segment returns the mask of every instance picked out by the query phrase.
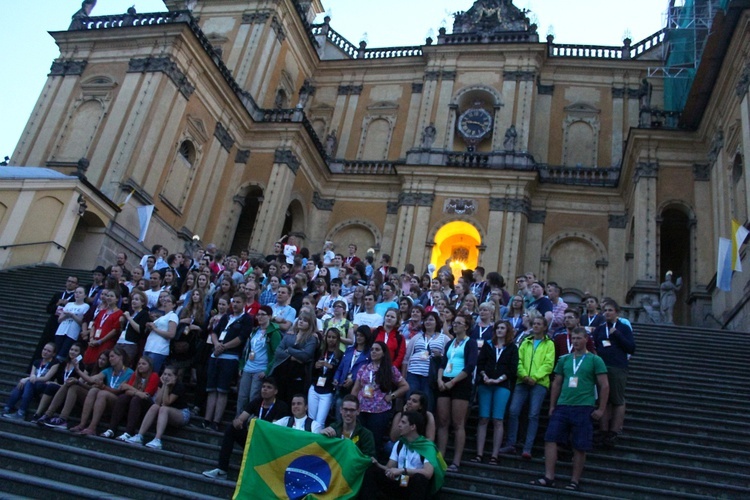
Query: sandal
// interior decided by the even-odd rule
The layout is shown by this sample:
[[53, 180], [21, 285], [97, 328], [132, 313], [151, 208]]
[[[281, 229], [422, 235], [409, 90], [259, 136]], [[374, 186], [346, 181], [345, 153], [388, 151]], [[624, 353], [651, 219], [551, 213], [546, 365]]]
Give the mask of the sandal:
[[579, 484], [576, 482], [572, 481], [564, 488], [567, 490], [574, 491], [578, 491], [579, 489]]
[[532, 485], [544, 487], [548, 488], [552, 488], [556, 485], [555, 484], [554, 480], [546, 478], [547, 477], [543, 477], [535, 480], [530, 483]]
[[482, 463], [483, 461], [483, 460], [482, 456], [478, 455], [471, 459], [470, 458], [470, 462], [475, 463]]
[[488, 464], [491, 465], [498, 465], [499, 463], [498, 457], [493, 456], [493, 457], [490, 458]]
[[454, 472], [454, 473], [459, 471], [459, 466], [454, 463], [447, 467], [446, 471], [449, 472]]

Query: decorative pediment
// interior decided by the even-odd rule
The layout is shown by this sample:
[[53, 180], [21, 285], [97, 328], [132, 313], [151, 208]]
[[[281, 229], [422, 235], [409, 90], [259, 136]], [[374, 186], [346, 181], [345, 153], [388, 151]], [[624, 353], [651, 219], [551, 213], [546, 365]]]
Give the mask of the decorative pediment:
[[381, 101], [371, 105], [367, 107], [368, 110], [373, 111], [397, 111], [399, 107], [398, 103], [389, 101]]
[[209, 138], [209, 133], [208, 133], [204, 123], [201, 119], [192, 115], [187, 115], [187, 121], [188, 129], [191, 136], [197, 141], [201, 143], [205, 143]]
[[583, 116], [587, 115], [591, 116], [595, 115], [599, 115], [601, 111], [590, 104], [586, 103], [578, 102], [564, 108], [565, 112], [570, 115]]

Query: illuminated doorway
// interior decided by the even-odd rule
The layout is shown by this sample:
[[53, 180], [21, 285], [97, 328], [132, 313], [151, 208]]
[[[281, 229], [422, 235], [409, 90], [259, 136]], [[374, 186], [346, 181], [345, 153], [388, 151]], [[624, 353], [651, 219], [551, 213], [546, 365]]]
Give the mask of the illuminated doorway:
[[449, 265], [456, 281], [464, 269], [473, 269], [477, 267], [479, 259], [479, 251], [477, 247], [481, 245], [481, 236], [479, 232], [472, 224], [462, 221], [453, 221], [440, 228], [436, 234], [434, 240], [435, 244], [433, 248], [430, 262], [435, 266], [436, 272], [446, 264], [446, 260], [450, 259]]

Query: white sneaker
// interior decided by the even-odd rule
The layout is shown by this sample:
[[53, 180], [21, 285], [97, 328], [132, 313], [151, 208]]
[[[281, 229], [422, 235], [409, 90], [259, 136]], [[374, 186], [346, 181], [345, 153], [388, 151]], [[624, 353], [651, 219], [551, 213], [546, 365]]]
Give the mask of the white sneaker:
[[214, 479], [226, 478], [227, 476], [227, 472], [217, 468], [216, 469], [204, 471], [201, 473], [205, 476]]
[[162, 448], [162, 443], [160, 439], [155, 439], [144, 445], [152, 449], [161, 450]]
[[110, 439], [115, 437], [114, 432], [113, 430], [109, 429], [99, 435], [101, 436], [100, 437], [108, 438]]
[[118, 440], [122, 441], [126, 441], [130, 440], [132, 436], [126, 432], [116, 438]]
[[137, 434], [127, 439], [126, 442], [133, 444], [142, 445], [143, 443], [143, 437], [139, 434]]

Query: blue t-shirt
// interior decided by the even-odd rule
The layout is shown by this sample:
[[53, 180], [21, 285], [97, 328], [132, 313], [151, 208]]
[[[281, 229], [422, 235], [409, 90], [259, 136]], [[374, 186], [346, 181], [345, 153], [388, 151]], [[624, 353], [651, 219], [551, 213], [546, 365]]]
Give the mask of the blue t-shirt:
[[108, 367], [102, 371], [104, 378], [105, 385], [113, 389], [118, 389], [122, 383], [127, 382], [133, 374], [133, 370], [129, 368], [125, 368], [119, 373], [115, 375], [112, 367]]
[[249, 357], [253, 357], [253, 359], [247, 359], [243, 369], [244, 372], [249, 373], [265, 372], [268, 365], [269, 358], [267, 344], [267, 338], [265, 330], [258, 328], [248, 340], [250, 343], [250, 352]]

